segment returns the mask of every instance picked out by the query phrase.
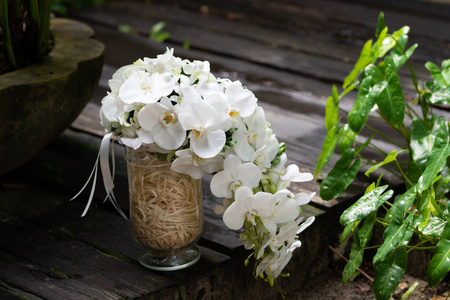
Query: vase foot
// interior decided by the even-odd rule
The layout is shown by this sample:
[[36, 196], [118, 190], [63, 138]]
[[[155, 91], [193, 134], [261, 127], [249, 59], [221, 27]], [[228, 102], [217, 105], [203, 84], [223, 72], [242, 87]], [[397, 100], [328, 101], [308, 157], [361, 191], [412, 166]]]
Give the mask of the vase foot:
[[164, 271], [173, 271], [183, 269], [188, 267], [194, 264], [199, 260], [201, 255], [199, 249], [195, 246], [192, 247], [184, 252], [184, 253], [172, 256], [158, 256], [144, 250], [139, 257], [139, 262], [145, 267], [153, 270]]

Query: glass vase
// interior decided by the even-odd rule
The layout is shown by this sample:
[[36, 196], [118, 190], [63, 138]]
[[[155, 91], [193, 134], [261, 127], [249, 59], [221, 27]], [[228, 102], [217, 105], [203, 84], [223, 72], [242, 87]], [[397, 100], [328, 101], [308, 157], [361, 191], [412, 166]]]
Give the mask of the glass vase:
[[130, 211], [133, 237], [143, 249], [139, 259], [141, 264], [150, 269], [166, 271], [183, 269], [192, 265], [200, 259], [200, 253], [196, 244], [202, 232], [203, 222], [201, 179], [194, 179], [188, 175], [179, 173], [171, 170], [171, 163], [159, 160], [157, 156], [148, 151], [126, 147], [126, 155], [130, 200]]

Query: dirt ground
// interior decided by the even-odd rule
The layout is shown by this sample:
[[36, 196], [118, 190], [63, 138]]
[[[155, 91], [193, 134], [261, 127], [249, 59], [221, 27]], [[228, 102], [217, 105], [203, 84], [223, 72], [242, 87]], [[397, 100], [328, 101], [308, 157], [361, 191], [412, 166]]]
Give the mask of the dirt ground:
[[[295, 299], [299, 300], [308, 299], [317, 299], [360, 300], [370, 300], [375, 299], [371, 281], [367, 278], [360, 274], [352, 281], [348, 281], [344, 288], [341, 281], [341, 265], [329, 269], [325, 272], [309, 281], [294, 295], [287, 295], [286, 299]], [[441, 283], [433, 289], [428, 288], [426, 281], [409, 275], [405, 274], [391, 299], [395, 300], [400, 299], [411, 286], [418, 281], [418, 285], [407, 299], [412, 300], [424, 299], [431, 300], [445, 300], [450, 292], [450, 282], [446, 281]]]

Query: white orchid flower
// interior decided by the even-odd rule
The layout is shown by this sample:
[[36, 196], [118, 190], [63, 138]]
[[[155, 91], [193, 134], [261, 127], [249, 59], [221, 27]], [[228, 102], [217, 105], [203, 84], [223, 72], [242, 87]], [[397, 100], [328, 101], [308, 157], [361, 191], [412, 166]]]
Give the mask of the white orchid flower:
[[290, 164], [286, 169], [286, 173], [280, 177], [283, 180], [294, 182], [304, 182], [313, 180], [314, 176], [310, 173], [306, 172], [303, 173], [299, 171], [299, 167], [294, 164]]
[[312, 174], [308, 172], [300, 172], [298, 166], [294, 164], [290, 164], [287, 168], [286, 167], [285, 174], [281, 175], [277, 187], [279, 190], [287, 188], [290, 184], [292, 182], [305, 182], [310, 181], [314, 178]]
[[281, 190], [283, 191], [278, 191], [274, 194], [269, 208], [271, 211], [271, 215], [268, 217], [261, 217], [262, 222], [266, 228], [271, 234], [275, 234], [277, 229], [277, 224], [289, 222], [296, 219], [300, 213], [300, 209], [295, 199], [291, 197], [290, 191], [286, 190]]
[[185, 130], [190, 130], [189, 139], [192, 150], [201, 158], [210, 158], [216, 156], [224, 147], [226, 140], [225, 132], [231, 127], [232, 122], [229, 116], [216, 110], [210, 105], [204, 102], [192, 102], [183, 107], [183, 111], [179, 115], [179, 120], [184, 128]]
[[[267, 174], [271, 176], [271, 180], [273, 183], [277, 183], [280, 182], [280, 178], [286, 171], [285, 165], [287, 161], [287, 157], [286, 153], [283, 153], [280, 157], [279, 155], [280, 162], [276, 165], [271, 166], [270, 169], [267, 170], [268, 173]], [[279, 188], [276, 190], [280, 190], [283, 188]]]
[[297, 202], [297, 205], [305, 205], [309, 203], [312, 198], [313, 197], [314, 197], [316, 193], [315, 192], [311, 193], [300, 192], [294, 196], [294, 198]]
[[217, 197], [222, 197], [231, 198], [233, 194], [239, 187], [244, 186], [251, 188], [256, 188], [263, 177], [262, 173], [259, 167], [252, 163], [243, 163], [237, 156], [230, 154], [225, 159], [223, 166], [224, 170], [221, 171], [214, 175], [210, 183], [210, 187], [213, 194]]
[[261, 168], [265, 172], [271, 165], [272, 160], [276, 157], [278, 150], [279, 145], [278, 141], [274, 135], [270, 136], [271, 137], [266, 137], [261, 147], [254, 152], [250, 159], [253, 162]]
[[118, 95], [119, 90], [122, 85], [127, 79], [132, 74], [137, 71], [143, 69], [138, 67], [134, 65], [125, 65], [117, 70], [113, 75], [111, 79], [107, 82], [111, 90], [111, 93]]
[[231, 117], [235, 117], [235, 116], [239, 115], [244, 118], [252, 115], [255, 110], [257, 106], [257, 99], [253, 93], [249, 90], [243, 87], [239, 81], [235, 81], [226, 87], [225, 92], [228, 99], [228, 112]]
[[201, 96], [198, 92], [193, 86], [186, 84], [180, 84], [179, 88], [177, 92], [180, 96], [179, 97], [179, 101], [178, 101], [181, 106], [182, 110], [184, 110], [184, 106], [186, 106], [191, 103], [195, 102], [199, 102], [203, 101], [202, 97]]
[[117, 96], [109, 92], [102, 100], [102, 105], [99, 112], [100, 122], [105, 129], [110, 132], [114, 126], [114, 123], [119, 123], [120, 118], [125, 112], [116, 105], [116, 100]]
[[189, 79], [191, 85], [198, 81], [201, 82], [206, 82], [212, 79], [214, 79], [214, 77], [210, 71], [210, 63], [207, 61], [200, 61], [196, 60], [188, 63], [183, 66], [183, 72], [188, 75], [189, 75]]
[[178, 120], [178, 107], [172, 105], [171, 101], [166, 97], [163, 97], [160, 102], [151, 103], [147, 105], [139, 111], [138, 116], [139, 124], [141, 125], [141, 129], [138, 133], [139, 137], [144, 141], [154, 142], [159, 146], [167, 150], [174, 150], [179, 148], [183, 143], [186, 137], [186, 132]]
[[194, 153], [191, 149], [185, 149], [174, 152], [177, 157], [173, 163], [172, 162], [171, 170], [181, 173], [190, 175], [193, 179], [199, 179], [203, 177], [203, 175], [217, 172], [222, 169], [224, 160], [222, 156], [217, 156], [212, 158], [206, 159], [201, 158]]
[[250, 188], [243, 186], [236, 190], [235, 195], [235, 200], [228, 208], [223, 215], [223, 221], [228, 228], [235, 230], [241, 229], [246, 219], [254, 225], [256, 224], [255, 217], [268, 218], [272, 215], [271, 203], [273, 198], [273, 195], [269, 193], [261, 192], [254, 194]]
[[301, 242], [297, 240], [297, 236], [314, 222], [315, 217], [310, 217], [303, 223], [304, 218], [302, 217], [295, 220], [287, 223], [280, 227], [279, 232], [275, 235], [269, 235], [265, 238], [261, 244], [260, 248], [256, 257], [257, 259], [261, 258], [264, 253], [265, 248], [268, 247], [274, 252], [275, 252], [281, 247], [286, 244], [293, 244], [296, 242], [300, 243], [297, 245], [300, 246]]
[[142, 144], [142, 140], [138, 138], [131, 138], [121, 137], [120, 139], [119, 137], [119, 142], [126, 146], [131, 148], [136, 149], [140, 148]]
[[243, 118], [243, 122], [239, 122], [235, 124], [237, 130], [233, 134], [232, 139], [238, 141], [233, 148], [234, 148], [238, 156], [244, 161], [250, 161], [251, 157], [255, 153], [256, 149], [257, 139], [265, 139], [265, 128], [266, 124], [264, 112], [261, 107], [257, 107], [252, 115], [247, 117]]
[[265, 273], [273, 278], [277, 278], [288, 263], [291, 260], [293, 251], [301, 246], [301, 241], [296, 241], [291, 244], [284, 245], [283, 247], [272, 254], [265, 256], [257, 267], [255, 272], [257, 276], [264, 276], [263, 272]]
[[293, 198], [288, 197], [289, 191], [282, 191], [275, 194], [260, 192], [254, 194], [250, 188], [244, 186], [237, 189], [235, 193], [235, 200], [225, 212], [223, 216], [224, 223], [231, 229], [237, 230], [243, 226], [245, 219], [256, 225], [255, 217], [259, 217], [267, 230], [272, 234], [276, 234], [277, 224], [279, 223], [283, 223], [294, 220], [299, 214], [300, 210], [296, 202]]
[[174, 50], [167, 48], [165, 53], [157, 55], [157, 58], [144, 58], [139, 60], [134, 63], [135, 65], [144, 67], [147, 72], [152, 73], [159, 73], [161, 74], [167, 72], [171, 72], [176, 78], [181, 72], [181, 68], [184, 62], [180, 58], [173, 56]]
[[150, 74], [144, 71], [137, 71], [130, 76], [121, 86], [119, 92], [119, 96], [123, 102], [127, 104], [140, 103], [149, 104], [158, 101], [161, 97], [170, 95], [174, 88], [176, 80], [170, 73], [154, 73]]

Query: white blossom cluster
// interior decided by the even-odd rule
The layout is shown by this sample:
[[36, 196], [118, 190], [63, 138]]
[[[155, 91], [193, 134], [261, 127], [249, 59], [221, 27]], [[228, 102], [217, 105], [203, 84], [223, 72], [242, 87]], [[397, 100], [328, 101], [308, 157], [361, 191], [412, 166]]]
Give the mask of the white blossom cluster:
[[301, 206], [309, 202], [312, 194], [301, 193], [293, 195], [287, 188], [291, 182], [311, 181], [314, 177], [309, 173], [301, 173], [296, 165], [285, 166], [287, 160], [284, 143], [280, 144], [266, 121], [263, 109], [258, 106], [256, 96], [238, 81], [216, 78], [210, 71], [209, 62], [183, 60], [173, 55], [173, 49], [168, 49], [165, 53], [154, 58], [139, 59], [134, 64], [120, 67], [109, 82], [110, 91], [102, 101], [100, 113], [101, 122], [107, 132], [113, 132], [124, 145], [135, 149], [144, 146], [159, 154], [166, 154], [172, 163], [172, 170], [187, 174], [197, 179], [207, 173], [214, 174], [210, 186], [213, 194], [224, 199], [222, 206], [216, 207], [216, 213], [223, 213], [223, 220], [227, 227], [233, 230], [246, 229], [240, 236], [246, 248], [254, 250], [255, 266], [255, 275], [267, 279], [271, 284], [291, 258], [293, 250], [301, 245], [297, 235], [313, 222], [313, 217], [304, 220], [301, 216]]

